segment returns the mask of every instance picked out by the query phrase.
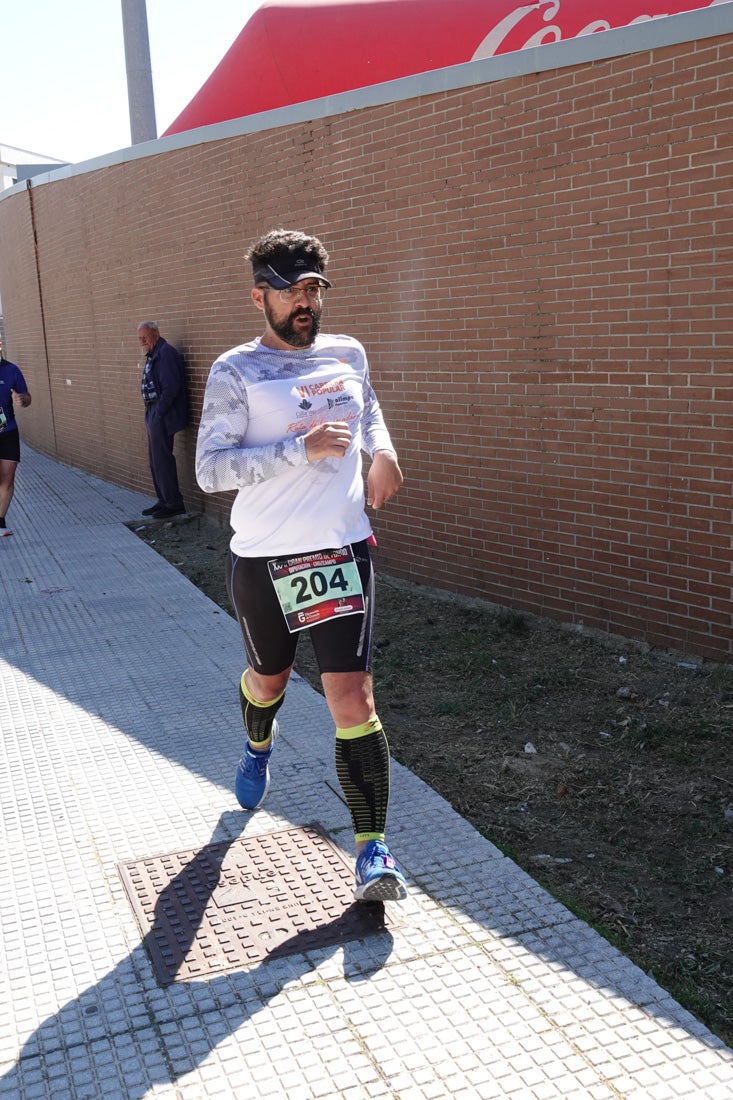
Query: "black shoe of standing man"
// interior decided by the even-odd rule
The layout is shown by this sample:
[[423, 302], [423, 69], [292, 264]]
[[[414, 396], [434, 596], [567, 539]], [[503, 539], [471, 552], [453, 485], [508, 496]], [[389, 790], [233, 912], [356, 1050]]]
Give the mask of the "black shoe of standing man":
[[155, 509], [150, 513], [153, 519], [158, 519], [174, 517], [175, 516], [185, 514], [186, 510], [185, 507], [183, 507], [172, 509], [162, 506]]

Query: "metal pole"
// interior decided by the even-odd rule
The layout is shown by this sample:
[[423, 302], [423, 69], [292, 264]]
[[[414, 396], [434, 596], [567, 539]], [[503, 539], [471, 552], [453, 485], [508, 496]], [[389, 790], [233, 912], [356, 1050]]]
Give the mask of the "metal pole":
[[127, 76], [131, 139], [133, 145], [157, 138], [157, 133], [146, 8], [146, 0], [122, 0], [123, 33]]

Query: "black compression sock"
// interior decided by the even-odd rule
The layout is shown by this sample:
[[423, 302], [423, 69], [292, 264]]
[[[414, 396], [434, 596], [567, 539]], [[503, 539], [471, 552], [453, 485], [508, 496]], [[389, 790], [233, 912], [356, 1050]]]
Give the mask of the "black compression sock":
[[356, 840], [360, 841], [384, 838], [389, 797], [389, 750], [387, 740], [379, 719], [375, 718], [361, 725], [346, 729], [336, 728], [336, 770], [352, 819]]
[[274, 717], [284, 701], [284, 690], [278, 698], [268, 703], [263, 703], [255, 699], [248, 690], [244, 673], [240, 681], [239, 693], [243, 719], [249, 740], [254, 745], [260, 745], [269, 741], [271, 734]]

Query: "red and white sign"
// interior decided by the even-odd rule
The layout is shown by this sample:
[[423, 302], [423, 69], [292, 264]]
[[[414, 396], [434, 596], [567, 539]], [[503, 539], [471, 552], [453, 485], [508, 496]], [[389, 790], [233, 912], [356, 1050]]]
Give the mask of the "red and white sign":
[[538, 0], [522, 3], [512, 0], [276, 0], [267, 0], [251, 17], [220, 64], [165, 134], [170, 134], [448, 66], [660, 18], [690, 10], [712, 7], [732, 0]]

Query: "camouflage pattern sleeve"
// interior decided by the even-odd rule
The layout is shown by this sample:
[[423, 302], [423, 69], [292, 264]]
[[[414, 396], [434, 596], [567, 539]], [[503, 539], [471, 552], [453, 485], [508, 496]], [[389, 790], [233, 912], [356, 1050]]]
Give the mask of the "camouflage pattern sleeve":
[[363, 388], [364, 410], [361, 423], [362, 431], [363, 447], [371, 457], [378, 450], [395, 450], [390, 437], [378, 400], [370, 382], [368, 368], [364, 377]]
[[296, 436], [266, 445], [247, 447], [245, 442], [249, 418], [249, 409], [246, 383], [239, 371], [225, 360], [219, 360], [212, 368], [207, 382], [197, 440], [196, 459], [196, 478], [203, 492], [211, 493], [234, 490], [269, 480], [288, 470], [308, 464], [303, 437]]

